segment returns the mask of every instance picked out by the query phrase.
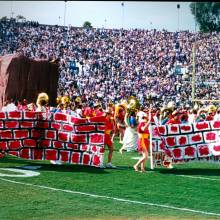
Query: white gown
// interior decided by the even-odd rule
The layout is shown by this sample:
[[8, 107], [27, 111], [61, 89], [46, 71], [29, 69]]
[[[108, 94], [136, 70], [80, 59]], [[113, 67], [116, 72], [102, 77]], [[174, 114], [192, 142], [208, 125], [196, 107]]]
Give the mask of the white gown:
[[123, 139], [123, 148], [127, 150], [127, 152], [136, 151], [137, 149], [138, 134], [137, 131], [136, 127], [134, 128], [132, 128], [129, 126], [130, 127], [126, 127], [126, 128]]

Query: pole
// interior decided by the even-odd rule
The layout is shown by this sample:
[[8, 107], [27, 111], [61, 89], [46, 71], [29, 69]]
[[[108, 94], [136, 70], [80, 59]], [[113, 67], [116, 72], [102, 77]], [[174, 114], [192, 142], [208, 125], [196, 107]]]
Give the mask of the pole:
[[195, 58], [196, 52], [196, 1], [195, 3], [195, 34], [193, 46], [192, 53], [192, 62], [193, 66], [192, 77], [192, 102], [194, 102], [195, 98], [195, 81], [196, 67], [195, 62], [196, 64], [196, 56]]
[[13, 18], [13, 13], [14, 15], [13, 8], [13, 1], [11, 1], [10, 9], [11, 11], [11, 18]]
[[64, 25], [65, 27], [66, 14], [66, 5], [67, 1], [65, 0], [64, 3], [65, 1], [64, 14]]
[[122, 9], [122, 29], [124, 26], [124, 2], [121, 3]]
[[154, 169], [153, 156], [152, 141], [152, 127], [151, 122], [149, 126], [150, 140], [150, 169], [153, 170]]
[[106, 28], [106, 24], [107, 20], [105, 18], [105, 30]]
[[195, 99], [195, 41], [193, 45], [192, 56], [192, 62], [193, 66], [192, 77], [192, 101], [196, 100]]
[[180, 4], [177, 4], [178, 18], [178, 33], [180, 31], [179, 26], [180, 20], [179, 16]]
[[197, 17], [196, 12], [197, 14], [196, 5], [196, 1], [195, 4], [195, 10], [194, 8], [195, 12], [195, 34], [196, 32], [196, 25], [197, 27], [196, 20], [196, 15]]

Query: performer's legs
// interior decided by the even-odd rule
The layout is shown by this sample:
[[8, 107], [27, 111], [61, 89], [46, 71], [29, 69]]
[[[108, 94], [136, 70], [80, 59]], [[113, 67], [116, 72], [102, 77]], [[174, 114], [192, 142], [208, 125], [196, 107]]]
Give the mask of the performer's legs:
[[146, 148], [143, 148], [142, 151], [142, 156], [134, 166], [133, 166], [135, 171], [139, 171], [138, 170], [139, 165], [141, 165], [141, 172], [145, 172], [145, 167], [146, 161], [148, 157], [148, 153]]

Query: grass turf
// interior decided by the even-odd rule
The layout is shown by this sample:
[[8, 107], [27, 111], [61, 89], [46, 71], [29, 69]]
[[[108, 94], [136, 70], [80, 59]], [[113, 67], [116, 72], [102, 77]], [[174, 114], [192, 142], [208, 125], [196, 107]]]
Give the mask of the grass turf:
[[[8, 182], [0, 179], [0, 220], [24, 220], [28, 219], [37, 220], [47, 220], [94, 219], [220, 219], [220, 216], [214, 216], [167, 208], [144, 204], [139, 204], [122, 201], [118, 201], [111, 199], [112, 197], [147, 203], [159, 204], [220, 214], [220, 173], [218, 164], [204, 163], [189, 163], [178, 165], [174, 165], [174, 169], [157, 168], [152, 171], [149, 170], [149, 160], [147, 165], [148, 169], [147, 173], [138, 173], [133, 171], [133, 166], [136, 161], [131, 157], [138, 157], [137, 152], [118, 154], [119, 144], [117, 140], [115, 141], [116, 148], [113, 155], [113, 163], [117, 165], [117, 169], [103, 169], [66, 164], [58, 166], [50, 164], [48, 161], [30, 161], [8, 156], [0, 160], [0, 168], [12, 167], [28, 165], [36, 166], [39, 165], [43, 167], [35, 171], [41, 172], [39, 176], [30, 178], [2, 177], [4, 179], [13, 180], [19, 182], [45, 186], [65, 190], [75, 191], [110, 197], [110, 198], [99, 198], [78, 194], [41, 188], [31, 185], [24, 185]], [[204, 177], [209, 179], [199, 179], [194, 177]], [[186, 177], [182, 175], [186, 175], [194, 178]]]

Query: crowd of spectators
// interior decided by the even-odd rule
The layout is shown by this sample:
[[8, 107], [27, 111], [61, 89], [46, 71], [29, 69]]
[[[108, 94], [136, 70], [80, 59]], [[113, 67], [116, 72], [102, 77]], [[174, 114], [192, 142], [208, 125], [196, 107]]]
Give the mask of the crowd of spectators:
[[191, 104], [192, 91], [193, 51], [193, 45], [196, 41], [196, 82], [195, 97], [198, 99], [219, 99], [220, 91], [218, 82], [220, 79], [220, 34], [215, 32], [211, 33], [192, 33], [188, 31], [172, 32], [154, 30], [134, 29], [130, 30], [118, 29], [93, 28], [89, 29], [84, 28], [43, 25], [32, 22], [17, 22], [14, 20], [5, 20], [0, 22], [0, 55], [12, 53], [21, 53], [28, 57], [35, 58], [41, 58], [51, 60], [58, 59], [60, 64], [60, 74], [58, 91], [58, 95], [68, 95], [71, 97], [80, 96], [82, 100], [88, 102], [98, 100], [105, 104], [111, 101], [115, 103], [132, 95], [137, 97], [142, 105], [147, 105], [151, 99], [154, 106], [161, 107], [171, 101], [175, 102], [177, 106]]

